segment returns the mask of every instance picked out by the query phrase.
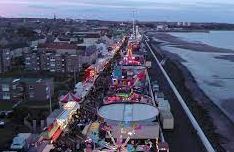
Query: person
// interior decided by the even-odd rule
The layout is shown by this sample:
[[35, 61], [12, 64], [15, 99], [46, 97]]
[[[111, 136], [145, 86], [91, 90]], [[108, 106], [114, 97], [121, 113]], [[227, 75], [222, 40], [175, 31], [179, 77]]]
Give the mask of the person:
[[81, 144], [79, 139], [78, 141], [77, 139], [76, 150], [80, 150], [80, 144]]
[[84, 152], [92, 152], [92, 146], [89, 142], [88, 144], [87, 142], [86, 147], [84, 150]]
[[134, 150], [134, 146], [131, 144], [127, 144], [127, 151], [129, 152], [133, 152]]
[[147, 152], [149, 152], [152, 146], [152, 143], [149, 139], [145, 141], [144, 151]]

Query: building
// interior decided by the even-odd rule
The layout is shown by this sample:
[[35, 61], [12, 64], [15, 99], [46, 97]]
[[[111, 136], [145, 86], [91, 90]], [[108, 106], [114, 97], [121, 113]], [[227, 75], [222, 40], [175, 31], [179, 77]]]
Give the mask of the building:
[[43, 71], [58, 72], [65, 72], [65, 64], [64, 55], [58, 54], [54, 52], [40, 52], [42, 53], [38, 53], [37, 56], [38, 59], [37, 64], [39, 67], [38, 71], [39, 70]]
[[80, 55], [80, 62], [83, 64], [91, 64], [97, 61], [95, 60], [98, 58], [98, 54], [97, 47], [96, 45], [90, 45], [92, 46], [88, 46], [85, 51], [82, 51]]
[[39, 52], [49, 52], [53, 51], [59, 54], [66, 54], [64, 53], [71, 54], [77, 54], [79, 51], [79, 47], [77, 45], [68, 43], [66, 42], [55, 42], [51, 43], [47, 43], [40, 45], [39, 44], [38, 51]]
[[35, 47], [41, 44], [44, 44], [45, 43], [47, 39], [45, 38], [40, 38], [42, 39], [38, 39], [33, 41], [32, 40], [30, 46], [33, 47]]
[[7, 49], [1, 49], [0, 47], [0, 73], [9, 72], [7, 71], [11, 70], [11, 58], [10, 49], [6, 48]]
[[191, 22], [177, 22], [177, 26], [182, 27], [180, 26], [185, 27], [190, 27], [191, 26]]
[[28, 52], [30, 49], [30, 47], [24, 47], [20, 48], [16, 48], [11, 50], [11, 54], [12, 58], [15, 58], [23, 56], [23, 55], [24, 52]]
[[100, 32], [101, 36], [103, 36], [109, 33], [110, 32], [109, 27], [105, 26], [101, 27], [99, 27], [93, 28], [91, 29], [94, 30], [96, 32]]
[[63, 73], [67, 73], [78, 72], [84, 63], [85, 64], [91, 64], [96, 61], [97, 57], [98, 59], [98, 54], [97, 47], [94, 45], [86, 47], [87, 46], [79, 46], [77, 50], [64, 50], [66, 49], [60, 50], [62, 49], [55, 50], [49, 49], [51, 50], [40, 50], [32, 52], [25, 53], [24, 58], [25, 56], [25, 68], [28, 70], [41, 71], [45, 71]]
[[0, 100], [16, 101], [21, 100], [28, 100], [41, 101], [48, 100], [54, 93], [54, 88], [53, 79], [51, 78], [42, 78], [44, 79], [38, 78], [18, 78], [20, 79], [14, 78], [1, 78], [0, 81]]
[[78, 55], [66, 55], [65, 58], [65, 71], [69, 73], [74, 72], [75, 72], [79, 71], [82, 66], [81, 57]]
[[62, 43], [60, 42], [72, 44], [73, 43], [79, 43], [79, 42], [78, 38], [73, 37], [69, 38], [71, 37], [58, 37], [53, 41], [56, 43]]
[[96, 44], [96, 43], [101, 37], [101, 33], [99, 32], [75, 32], [74, 31], [73, 36], [83, 39], [83, 43], [80, 45], [89, 46]]
[[36, 70], [34, 71], [40, 70], [39, 59], [40, 59], [37, 53], [35, 52], [29, 52], [24, 54], [25, 64], [25, 68], [29, 70]]
[[34, 52], [33, 53], [29, 53], [25, 54], [25, 69], [29, 70], [38, 71], [45, 71], [61, 73], [70, 73], [75, 71], [79, 71], [79, 65], [80, 57], [77, 55], [64, 54], [60, 54], [53, 52], [42, 52], [38, 53]]
[[53, 124], [56, 119], [63, 111], [63, 109], [61, 108], [59, 109], [55, 109], [46, 119], [46, 125], [48, 126], [52, 124]]
[[168, 30], [168, 25], [164, 24], [159, 24], [161, 25], [157, 25], [157, 31], [163, 31]]

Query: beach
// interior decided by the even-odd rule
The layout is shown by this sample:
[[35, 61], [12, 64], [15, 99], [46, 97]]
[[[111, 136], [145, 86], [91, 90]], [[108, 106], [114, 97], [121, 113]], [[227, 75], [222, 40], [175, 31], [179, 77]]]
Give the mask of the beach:
[[[183, 96], [187, 104], [202, 128], [211, 141], [219, 151], [234, 151], [234, 146], [233, 148], [234, 140], [234, 127], [232, 119], [225, 114], [209, 97], [201, 88], [198, 84], [196, 79], [187, 66], [183, 63], [187, 61], [183, 58], [176, 52], [166, 50], [165, 47], [169, 46], [170, 49], [174, 49], [170, 46], [176, 46], [176, 48], [193, 50], [195, 52], [201, 52], [210, 53], [208, 52], [216, 53], [220, 53], [224, 54], [217, 57], [216, 58], [227, 61], [233, 62], [233, 56], [225, 55], [234, 52], [232, 50], [219, 48], [207, 45], [208, 44], [188, 42], [166, 33], [151, 34], [150, 35], [153, 40], [151, 43], [152, 47], [166, 60], [164, 67], [177, 87], [179, 91]], [[221, 106], [226, 106], [229, 111], [233, 104], [232, 99], [228, 101], [222, 102], [222, 104], [227, 104]], [[217, 87], [221, 84], [213, 82], [209, 84]]]

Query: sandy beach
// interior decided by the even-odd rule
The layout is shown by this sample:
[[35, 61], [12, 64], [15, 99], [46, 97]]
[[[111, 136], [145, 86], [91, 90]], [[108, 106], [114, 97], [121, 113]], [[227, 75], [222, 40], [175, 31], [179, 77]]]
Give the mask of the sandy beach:
[[191, 49], [195, 51], [204, 52], [212, 52], [229, 53], [233, 53], [233, 51], [228, 49], [214, 47], [209, 45], [197, 42], [198, 43], [194, 43], [186, 41], [174, 36], [167, 33], [163, 33], [163, 32], [161, 33], [153, 34], [153, 37], [162, 41], [167, 42], [170, 44], [168, 45], [179, 47], [177, 48], [187, 49]]
[[[189, 70], [181, 63], [185, 61], [179, 56], [177, 54], [166, 51], [162, 51], [160, 48], [160, 45], [165, 45], [162, 43], [152, 42], [152, 46], [156, 48], [163, 57], [163, 58], [167, 58], [167, 62], [164, 66], [166, 70], [181, 93], [185, 99], [190, 109], [193, 113], [202, 128], [211, 141], [213, 143], [214, 143], [218, 151], [223, 151], [225, 148], [225, 151], [234, 151], [234, 124], [219, 108], [203, 91], [198, 85], [195, 80], [195, 79]], [[166, 33], [159, 33], [155, 34], [149, 34], [156, 39], [162, 41], [167, 42], [167, 45], [170, 45], [185, 49], [190, 49], [194, 51], [204, 52], [204, 51], [208, 52], [212, 52], [233, 53], [233, 51], [226, 49], [218, 48], [205, 44], [188, 42]], [[234, 56], [223, 55], [218, 57], [220, 59], [226, 60], [234, 62]], [[230, 99], [230, 100], [224, 103], [230, 103], [225, 106], [230, 105], [234, 99]]]
[[218, 57], [215, 58], [220, 59], [227, 60], [233, 62], [234, 62], [234, 55], [222, 55]]

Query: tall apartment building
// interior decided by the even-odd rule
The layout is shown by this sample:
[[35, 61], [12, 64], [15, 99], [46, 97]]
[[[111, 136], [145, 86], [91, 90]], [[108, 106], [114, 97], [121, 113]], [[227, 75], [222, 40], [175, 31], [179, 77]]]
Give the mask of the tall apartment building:
[[38, 65], [40, 66], [39, 70], [45, 71], [56, 72], [65, 72], [65, 66], [64, 55], [58, 54], [57, 54], [54, 52], [40, 52], [42, 53], [38, 53], [39, 61], [38, 60]]
[[57, 54], [54, 52], [43, 52], [37, 53], [33, 52], [35, 53], [29, 53], [25, 54], [25, 67], [27, 70], [44, 71], [56, 72], [61, 73], [66, 73], [64, 72], [70, 73], [75, 71], [79, 71], [79, 63], [80, 59], [78, 55], [71, 55], [67, 54], [61, 55], [62, 54]]
[[[52, 47], [44, 49], [41, 48], [41, 49], [36, 52], [30, 52], [25, 54], [25, 68], [29, 70], [37, 70], [54, 72], [63, 73], [67, 73], [78, 72], [83, 63], [91, 64], [97, 60], [98, 54], [97, 48], [94, 46], [82, 47], [78, 47], [78, 45], [76, 50], [70, 48], [68, 50], [63, 47], [61, 47], [62, 45], [59, 48], [57, 45], [53, 44], [54, 45], [49, 45], [51, 46], [55, 45], [57, 47], [53, 49], [52, 48]], [[68, 46], [68, 44], [65, 45]]]
[[42, 78], [44, 79], [36, 78], [18, 78], [20, 79], [12, 78], [1, 78], [0, 81], [0, 100], [16, 101], [21, 100], [28, 100], [41, 101], [48, 100], [54, 93], [54, 88], [53, 79], [47, 78], [48, 79]]
[[11, 68], [11, 58], [10, 49], [6, 48], [8, 49], [1, 49], [0, 47], [0, 73], [3, 73], [9, 71]]
[[40, 58], [38, 56], [36, 52], [29, 52], [24, 54], [25, 62], [25, 66], [27, 69], [36, 70], [40, 70], [39, 60]]

